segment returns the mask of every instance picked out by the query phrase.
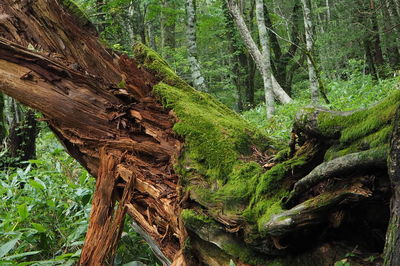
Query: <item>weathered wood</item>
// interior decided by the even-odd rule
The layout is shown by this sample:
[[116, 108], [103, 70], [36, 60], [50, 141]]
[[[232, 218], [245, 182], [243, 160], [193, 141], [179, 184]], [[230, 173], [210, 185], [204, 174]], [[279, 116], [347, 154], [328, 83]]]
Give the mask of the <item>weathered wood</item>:
[[[344, 191], [340, 191], [333, 193], [322, 194], [302, 203], [291, 209], [278, 214], [272, 217], [264, 226], [267, 233], [274, 237], [281, 237], [294, 232], [315, 226], [319, 224], [326, 223], [328, 222], [331, 214], [335, 213], [345, 206], [352, 203], [360, 201], [367, 197], [371, 196], [371, 191], [354, 186], [354, 187]], [[340, 224], [340, 220], [339, 222], [335, 222], [337, 228]]]
[[125, 212], [124, 204], [130, 200], [133, 181], [135, 176], [131, 176], [125, 186], [123, 196], [119, 203], [118, 209], [115, 211], [115, 205], [116, 189], [115, 185], [116, 181], [116, 177], [115, 170], [119, 154], [105, 151], [103, 147], [100, 153], [100, 166], [98, 171], [98, 175], [96, 183], [96, 190], [92, 202], [92, 206], [89, 227], [86, 236], [85, 242], [79, 264], [82, 265], [90, 265], [113, 264], [114, 254], [116, 250], [116, 245], [123, 228], [123, 220]]
[[394, 127], [390, 143], [390, 153], [388, 159], [388, 170], [392, 188], [392, 195], [390, 205], [391, 216], [388, 227], [386, 238], [384, 253], [384, 265], [391, 266], [400, 265], [400, 108], [398, 108], [395, 118], [394, 123]]
[[316, 167], [306, 176], [296, 182], [285, 203], [285, 207], [293, 207], [300, 196], [317, 184], [333, 177], [340, 178], [351, 172], [356, 170], [359, 174], [362, 171], [366, 171], [370, 169], [379, 168], [386, 168], [387, 156], [386, 149], [380, 149], [378, 150], [371, 150], [353, 153], [322, 163]]
[[[169, 260], [173, 260], [185, 239], [184, 230], [179, 223], [179, 200], [178, 179], [171, 167], [182, 146], [181, 141], [174, 136], [172, 129], [175, 119], [151, 94], [152, 86], [157, 78], [143, 69], [139, 69], [134, 61], [124, 56], [117, 55], [106, 49], [98, 42], [94, 29], [85, 19], [69, 13], [75, 7], [71, 3], [69, 12], [59, 1], [48, 1], [18, 2], [5, 0], [0, 5], [0, 89], [7, 94], [25, 104], [42, 112], [48, 124], [73, 157], [77, 159], [93, 175], [99, 177], [93, 204], [90, 226], [81, 260], [82, 265], [96, 265], [112, 261], [113, 254], [122, 224], [125, 208], [129, 209], [130, 203], [147, 218], [137, 221], [139, 226], [148, 230], [149, 236], [155, 229], [160, 237], [154, 240]], [[134, 193], [129, 193], [132, 176], [136, 177]], [[119, 198], [118, 210], [113, 211], [113, 207]], [[108, 234], [109, 229], [116, 233]]]

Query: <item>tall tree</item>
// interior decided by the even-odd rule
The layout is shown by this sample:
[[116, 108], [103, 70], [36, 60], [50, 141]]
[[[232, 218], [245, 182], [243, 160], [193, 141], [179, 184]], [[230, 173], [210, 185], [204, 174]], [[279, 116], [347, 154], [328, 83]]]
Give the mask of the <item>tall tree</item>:
[[319, 101], [319, 85], [318, 81], [317, 72], [315, 65], [313, 61], [314, 40], [313, 27], [310, 7], [310, 3], [306, 0], [300, 0], [302, 1], [304, 17], [305, 32], [306, 40], [307, 59], [310, 85], [311, 98], [314, 105], [317, 105]]
[[247, 67], [247, 60], [246, 56], [243, 51], [240, 47], [240, 40], [238, 40], [234, 23], [231, 18], [225, 1], [223, 1], [222, 6], [224, 13], [225, 18], [226, 36], [229, 42], [229, 46], [231, 57], [230, 63], [231, 67], [231, 78], [236, 88], [237, 98], [237, 107], [238, 111], [243, 111], [245, 104], [245, 90], [246, 86], [243, 69]]
[[197, 29], [196, 10], [196, 0], [186, 0], [187, 24], [188, 53], [189, 57], [188, 58], [191, 70], [191, 79], [193, 83], [194, 88], [200, 91], [207, 91], [207, 88], [205, 80], [201, 72], [201, 68], [198, 59], [198, 53], [196, 37], [197, 32], [196, 27]]
[[386, 34], [382, 35], [387, 39], [385, 40], [386, 44], [386, 48], [388, 51], [387, 56], [393, 68], [395, 68], [400, 65], [400, 41], [398, 37], [400, 34], [400, 25], [396, 25], [399, 23], [399, 17], [397, 16], [395, 8], [392, 6], [392, 2], [389, 0], [381, 0], [382, 8], [381, 8], [383, 17], [388, 18], [383, 21], [384, 29], [385, 33], [395, 33], [393, 34]]
[[288, 94], [289, 96], [291, 93], [292, 79], [295, 71], [299, 65], [294, 59], [297, 51], [300, 44], [300, 36], [299, 25], [302, 17], [301, 14], [301, 7], [300, 2], [297, 0], [294, 3], [290, 19], [288, 19], [288, 23], [292, 26], [287, 28], [290, 39], [284, 42], [291, 42], [286, 51], [282, 47], [278, 39], [279, 37], [270, 17], [271, 15], [267, 7], [264, 4], [265, 17], [266, 21], [266, 25], [269, 30], [269, 37], [271, 44], [272, 51], [274, 55], [273, 60], [273, 71], [275, 75], [277, 81]]
[[[266, 73], [266, 69], [262, 54], [258, 48], [251, 35], [250, 31], [249, 31], [237, 5], [234, 0], [226, 0], [229, 9], [232, 16], [235, 21], [239, 31], [250, 54], [255, 62], [258, 69], [262, 76], [270, 75], [270, 73]], [[276, 97], [279, 101], [283, 103], [289, 103], [292, 99], [288, 95], [277, 82], [274, 76], [272, 74], [273, 91]]]
[[375, 1], [372, 0], [368, 1], [358, 1], [358, 7], [356, 10], [357, 14], [356, 17], [359, 23], [364, 26], [363, 35], [363, 42], [365, 53], [366, 60], [368, 65], [368, 71], [377, 79], [380, 75], [380, 69], [384, 63], [383, 54], [381, 44], [380, 31], [378, 22], [377, 17], [378, 12], [375, 6]]
[[25, 107], [12, 98], [1, 95], [0, 100], [0, 117], [1, 115], [0, 124], [1, 122], [0, 129], [0, 150], [2, 154], [0, 161], [0, 167], [12, 167], [19, 166], [23, 163], [36, 157], [36, 139], [38, 132], [37, 122], [35, 116], [35, 112], [31, 109]]
[[264, 5], [263, 0], [256, 0], [256, 12], [258, 29], [261, 46], [262, 52], [262, 58], [263, 64], [261, 65], [262, 69], [263, 76], [264, 89], [266, 108], [266, 112], [267, 118], [271, 118], [274, 113], [274, 100], [272, 80], [272, 72], [270, 50], [270, 45], [269, 45], [267, 29], [265, 25], [264, 10]]
[[22, 110], [22, 106], [14, 101], [12, 112], [12, 118], [11, 122], [9, 126], [9, 133], [7, 137], [7, 153], [5, 154], [6, 160], [5, 165], [10, 166], [17, 166], [24, 162], [29, 161], [27, 160], [35, 159], [36, 155], [36, 139], [38, 132], [37, 121], [36, 123], [35, 113], [32, 109]]
[[97, 21], [96, 25], [99, 32], [103, 32], [105, 30], [106, 24], [106, 16], [105, 9], [106, 1], [104, 0], [96, 0], [95, 2], [96, 4], [95, 9], [97, 12]]
[[173, 15], [173, 11], [174, 11], [176, 7], [175, 2], [174, 0], [162, 0], [162, 9], [161, 14], [162, 12], [161, 21], [161, 44], [164, 49], [168, 47], [169, 48], [175, 48], [176, 46], [176, 38], [175, 34], [176, 28], [176, 18], [174, 13]]
[[5, 139], [6, 135], [6, 121], [4, 113], [5, 109], [4, 94], [2, 93], [0, 93], [0, 152], [2, 152], [4, 147], [3, 148], [3, 143]]
[[131, 44], [132, 46], [135, 42], [139, 41], [145, 44], [147, 43], [146, 36], [146, 31], [145, 20], [147, 9], [147, 5], [145, 2], [143, 5], [141, 1], [134, 0], [129, 3], [128, 10], [128, 15], [127, 19], [128, 23], [127, 27], [130, 33]]

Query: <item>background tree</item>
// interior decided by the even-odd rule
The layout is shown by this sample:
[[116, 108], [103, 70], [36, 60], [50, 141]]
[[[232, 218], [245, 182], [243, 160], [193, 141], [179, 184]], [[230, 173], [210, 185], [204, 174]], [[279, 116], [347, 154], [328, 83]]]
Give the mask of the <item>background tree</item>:
[[319, 87], [317, 75], [315, 65], [312, 60], [313, 60], [314, 41], [313, 26], [311, 15], [310, 3], [306, 0], [300, 0], [302, 1], [304, 17], [306, 44], [307, 57], [309, 76], [311, 94], [311, 98], [314, 105], [318, 105], [319, 99], [319, 91], [318, 87]]
[[197, 29], [196, 23], [197, 25], [196, 14], [196, 0], [187, 0], [186, 2], [187, 22], [188, 31], [187, 29], [188, 46], [188, 50], [189, 58], [188, 60], [191, 68], [192, 80], [194, 88], [201, 91], [207, 91], [207, 88], [204, 77], [202, 76], [199, 62], [197, 58], [197, 47], [196, 36], [197, 32], [196, 27]]
[[267, 29], [265, 25], [264, 10], [264, 4], [262, 0], [256, 0], [256, 10], [257, 22], [261, 47], [262, 60], [264, 63], [262, 64], [263, 70], [262, 68], [264, 88], [267, 118], [271, 118], [273, 116], [275, 109], [274, 105], [275, 105], [274, 101], [273, 88], [273, 82], [272, 78], [273, 76], [271, 64], [270, 47], [268, 37]]
[[255, 43], [245, 23], [238, 7], [236, 3], [232, 0], [227, 0], [227, 4], [232, 16], [234, 19], [248, 50], [256, 64], [262, 76], [264, 81], [268, 81], [268, 75], [271, 75], [272, 81], [273, 91], [276, 98], [283, 103], [287, 103], [291, 101], [291, 99], [276, 81], [272, 74], [267, 72], [268, 67], [265, 66], [265, 62], [263, 58], [262, 54]]

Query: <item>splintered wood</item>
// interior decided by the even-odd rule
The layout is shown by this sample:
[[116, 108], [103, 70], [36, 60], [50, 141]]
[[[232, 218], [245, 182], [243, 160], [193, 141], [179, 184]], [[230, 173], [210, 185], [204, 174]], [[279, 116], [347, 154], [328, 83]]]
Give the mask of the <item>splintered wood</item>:
[[182, 247], [187, 236], [182, 222], [178, 220], [181, 212], [178, 179], [172, 167], [182, 147], [182, 141], [171, 131], [176, 119], [172, 113], [164, 109], [152, 93], [153, 85], [159, 82], [154, 75], [141, 68], [131, 59], [126, 56], [116, 54], [104, 48], [98, 40], [94, 27], [88, 22], [82, 25], [58, 0], [17, 1], [3, 0], [0, 4], [0, 78], [0, 90], [21, 102], [43, 113], [46, 121], [70, 154], [82, 164], [93, 176], [97, 177], [97, 181], [89, 227], [80, 262], [81, 265], [103, 265], [112, 264], [116, 248], [123, 227], [125, 212], [133, 217], [145, 235], [157, 245], [167, 261], [172, 261]]
[[124, 219], [126, 210], [124, 204], [130, 201], [131, 197], [132, 184], [134, 183], [134, 177], [130, 176], [128, 181], [125, 186], [123, 196], [120, 200], [116, 212], [115, 210], [116, 186], [116, 174], [115, 170], [117, 161], [116, 161], [119, 154], [107, 153], [103, 148], [100, 153], [100, 165], [96, 185], [96, 190], [93, 199], [89, 226], [84, 246], [80, 260], [80, 265], [93, 265], [112, 264], [117, 242], [122, 232]]

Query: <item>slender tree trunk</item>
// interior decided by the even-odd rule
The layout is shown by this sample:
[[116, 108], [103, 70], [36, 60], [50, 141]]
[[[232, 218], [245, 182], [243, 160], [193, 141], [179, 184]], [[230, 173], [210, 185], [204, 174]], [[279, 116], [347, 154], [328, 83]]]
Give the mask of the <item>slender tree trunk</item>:
[[[254, 107], [255, 105], [255, 101], [254, 97], [255, 93], [255, 79], [257, 68], [254, 59], [252, 59], [252, 56], [247, 50], [245, 58], [242, 58], [242, 62], [244, 62], [246, 66], [247, 70], [246, 83], [246, 98], [247, 108], [249, 109]], [[245, 9], [245, 1], [242, 1], [243, 10], [244, 10], [241, 14], [245, 13], [245, 10], [248, 10], [248, 13], [246, 17], [250, 32], [254, 32], [254, 22], [255, 4], [255, 0], [251, 0], [249, 4], [247, 1], [249, 7]]]
[[329, 0], [326, 0], [326, 4], [327, 20], [328, 22], [331, 21], [331, 9]]
[[[22, 163], [35, 158], [36, 156], [36, 147], [35, 143], [38, 132], [37, 124], [34, 110], [23, 108], [18, 102], [13, 99], [9, 103], [9, 126], [8, 135], [3, 135], [6, 140], [6, 153], [3, 158], [7, 158], [2, 163], [7, 166], [18, 166]], [[5, 128], [5, 120], [4, 123], [4, 130]]]
[[207, 88], [205, 80], [201, 72], [201, 68], [198, 59], [196, 33], [197, 35], [196, 7], [195, 9], [196, 1], [194, 0], [186, 0], [187, 24], [187, 32], [188, 46], [189, 62], [191, 70], [191, 76], [194, 88], [200, 91], [207, 91]]
[[157, 49], [157, 48], [154, 32], [154, 27], [153, 22], [148, 22], [147, 25], [147, 30], [148, 34], [149, 44], [152, 49], [156, 51]]
[[[263, 57], [261, 53], [253, 39], [245, 23], [237, 5], [233, 0], [226, 0], [231, 14], [235, 21], [239, 31], [246, 45], [246, 46], [263, 78], [265, 80], [264, 76], [268, 74], [264, 72], [266, 69], [264, 65]], [[277, 99], [282, 103], [287, 103], [292, 100], [282, 88], [278, 83], [272, 74], [273, 91]]]
[[145, 17], [146, 7], [142, 8], [141, 3], [140, 1], [132, 1], [129, 6], [128, 11], [128, 22], [127, 29], [128, 29], [131, 41], [131, 45], [139, 41], [145, 44], [147, 43], [146, 36]]
[[260, 41], [262, 49], [262, 62], [263, 60], [262, 69], [263, 77], [264, 89], [266, 108], [266, 112], [267, 118], [271, 118], [274, 113], [274, 99], [272, 81], [272, 72], [270, 54], [270, 45], [269, 45], [267, 29], [265, 25], [264, 10], [264, 5], [263, 0], [256, 0], [256, 12], [258, 29]]
[[384, 62], [384, 60], [381, 43], [379, 26], [377, 18], [377, 9], [375, 8], [375, 4], [374, 0], [370, 0], [370, 9], [371, 15], [370, 17], [372, 25], [371, 31], [372, 29], [372, 37], [371, 35], [373, 46], [373, 52], [375, 64], [378, 68], [379, 67], [383, 66]]
[[[175, 34], [176, 28], [176, 19], [174, 14], [173, 16], [169, 10], [168, 12], [166, 12], [167, 18], [166, 16], [166, 21], [164, 24], [164, 30], [163, 28], [164, 34], [164, 47], [175, 48], [176, 46], [176, 32]], [[168, 0], [163, 0], [163, 7], [164, 9], [173, 10], [176, 8], [174, 1]]]
[[6, 136], [6, 122], [4, 114], [5, 108], [4, 94], [0, 93], [0, 152], [4, 151], [3, 150], [3, 142]]
[[311, 98], [313, 105], [318, 105], [319, 99], [318, 80], [316, 70], [311, 58], [313, 57], [314, 44], [313, 27], [310, 6], [308, 0], [301, 0], [303, 5], [304, 20], [306, 40], [306, 47], [308, 55], [307, 60], [308, 64], [309, 76], [310, 86]]
[[[398, 36], [400, 36], [399, 24], [399, 17], [397, 17], [395, 13], [395, 9], [391, 5], [391, 0], [383, 0], [383, 5], [382, 10], [383, 16], [390, 19], [383, 21], [385, 32], [388, 32], [388, 34], [385, 34], [387, 46], [388, 54], [389, 62], [390, 60], [392, 66], [395, 68], [400, 65], [400, 41]], [[393, 31], [394, 35], [389, 33]]]
[[127, 24], [126, 26], [129, 33], [130, 41], [132, 45], [133, 45], [140, 40], [136, 34], [135, 26], [136, 28], [135, 21], [135, 9], [133, 4], [132, 2], [129, 6], [128, 11], [128, 15]]
[[394, 2], [396, 13], [397, 11], [397, 16], [399, 19], [400, 15], [400, 1], [398, 0], [392, 0], [393, 4]]
[[99, 32], [103, 32], [105, 29], [106, 18], [105, 14], [104, 7], [106, 3], [106, 1], [104, 0], [96, 0], [96, 11], [100, 14], [97, 16], [98, 24], [96, 25]]
[[293, 64], [293, 59], [295, 56], [300, 42], [299, 33], [299, 26], [301, 7], [300, 2], [297, 0], [294, 3], [291, 18], [291, 29], [288, 28], [288, 33], [291, 43], [286, 52], [283, 52], [280, 45], [274, 28], [272, 24], [268, 10], [264, 4], [266, 26], [271, 30], [268, 31], [272, 50], [274, 53], [274, 59], [273, 63], [274, 69], [274, 73], [277, 81], [282, 87], [289, 96], [291, 95], [291, 80], [288, 74], [290, 64]]
[[237, 108], [239, 112], [244, 111], [245, 99], [245, 92], [246, 84], [244, 84], [245, 79], [244, 78], [244, 74], [243, 67], [247, 67], [245, 61], [243, 64], [242, 58], [247, 58], [244, 54], [236, 37], [236, 33], [234, 24], [229, 14], [229, 11], [226, 5], [226, 2], [222, 2], [222, 7], [224, 11], [225, 19], [226, 31], [226, 35], [229, 42], [229, 45], [231, 57], [230, 63], [232, 76], [231, 79], [233, 83], [236, 88], [237, 100]]
[[255, 76], [257, 69], [255, 64], [250, 55], [247, 55], [246, 57], [248, 73], [247, 77], [246, 88], [246, 101], [248, 105], [247, 109], [249, 109], [255, 106]]
[[162, 0], [161, 23], [161, 40], [162, 54], [168, 61], [171, 57], [172, 49], [176, 47], [176, 19], [175, 15], [171, 12], [176, 6], [174, 1], [168, 0]]

